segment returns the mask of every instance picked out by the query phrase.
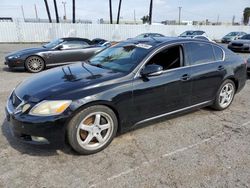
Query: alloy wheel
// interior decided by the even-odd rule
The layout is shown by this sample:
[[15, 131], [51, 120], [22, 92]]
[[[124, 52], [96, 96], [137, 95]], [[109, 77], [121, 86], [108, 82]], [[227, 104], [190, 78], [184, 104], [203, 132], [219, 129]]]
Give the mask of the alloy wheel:
[[230, 83], [228, 83], [224, 85], [221, 90], [219, 96], [219, 104], [222, 108], [226, 108], [227, 107], [231, 104], [234, 94], [235, 90], [233, 85]]
[[104, 112], [94, 112], [85, 117], [80, 123], [77, 130], [77, 141], [81, 147], [87, 150], [96, 150], [100, 148], [104, 145], [109, 141], [113, 131], [114, 127], [114, 123], [111, 117], [111, 116]]

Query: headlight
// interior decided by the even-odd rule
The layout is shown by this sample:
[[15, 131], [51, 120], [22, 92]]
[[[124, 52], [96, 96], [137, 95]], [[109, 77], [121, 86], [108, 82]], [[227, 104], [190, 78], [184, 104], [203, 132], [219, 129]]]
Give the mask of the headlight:
[[14, 55], [12, 55], [7, 58], [11, 59], [16, 59], [20, 57], [20, 55], [18, 54]]
[[72, 101], [70, 100], [57, 100], [53, 101], [43, 101], [38, 104], [37, 105], [33, 107], [29, 113], [31, 115], [42, 116], [46, 116], [57, 115], [62, 113], [68, 108]]

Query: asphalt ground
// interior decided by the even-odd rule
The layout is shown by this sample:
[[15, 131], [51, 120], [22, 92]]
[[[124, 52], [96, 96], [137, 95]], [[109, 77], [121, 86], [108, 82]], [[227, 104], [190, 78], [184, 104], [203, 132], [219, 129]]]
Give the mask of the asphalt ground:
[[[0, 137], [0, 187], [72, 187], [144, 187], [148, 188], [155, 187], [250, 187], [250, 114], [249, 105], [250, 81], [248, 80], [244, 89], [236, 95], [231, 107], [224, 111], [215, 111], [209, 108], [205, 108], [170, 119], [163, 118], [144, 127], [116, 137], [108, 148], [94, 155], [84, 156], [78, 155], [68, 147], [56, 150], [48, 146], [41, 147], [22, 143], [12, 137], [8, 124], [5, 119], [4, 107], [8, 96], [12, 89], [20, 82], [33, 75], [22, 70], [9, 71], [3, 63], [5, 54], [13, 51], [37, 45], [38, 44], [0, 44], [0, 122], [1, 126]], [[250, 55], [245, 53], [240, 55], [246, 58]]]

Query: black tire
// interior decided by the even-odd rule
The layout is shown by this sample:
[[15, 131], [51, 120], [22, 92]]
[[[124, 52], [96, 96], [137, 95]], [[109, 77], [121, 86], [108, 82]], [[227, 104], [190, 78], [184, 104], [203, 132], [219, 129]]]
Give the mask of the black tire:
[[[109, 108], [105, 106], [101, 105], [94, 105], [96, 106], [91, 106], [84, 109], [76, 114], [70, 121], [67, 126], [67, 134], [68, 142], [73, 149], [80, 154], [87, 155], [96, 153], [102, 150], [108, 146], [116, 135], [118, 126], [118, 121], [116, 116], [114, 112]], [[83, 120], [87, 121], [88, 119], [92, 119], [91, 113], [92, 114], [94, 114], [103, 113], [109, 116], [109, 119], [112, 119], [112, 129], [109, 131], [109, 128], [108, 130], [106, 134], [110, 133], [105, 143], [98, 143], [101, 145], [95, 149], [91, 148], [92, 149], [86, 148], [88, 146], [82, 146], [79, 142], [79, 138], [82, 139], [81, 135], [82, 136], [80, 131], [84, 131], [85, 130], [79, 129], [80, 125], [85, 124]], [[93, 137], [92, 138], [96, 141], [98, 140], [97, 137], [93, 136], [93, 130], [92, 134], [89, 132], [85, 131], [86, 132], [87, 132], [86, 138], [80, 141], [84, 142], [86, 140], [90, 133]], [[100, 122], [101, 124], [102, 118], [104, 118], [105, 117], [101, 115]], [[103, 132], [98, 133], [101, 135], [102, 133]], [[91, 127], [95, 125], [90, 125]], [[96, 119], [96, 115], [92, 115], [95, 116]], [[102, 130], [105, 131], [107, 130]]]
[[43, 59], [41, 57], [37, 56], [32, 56], [28, 57], [25, 61], [25, 68], [27, 71], [32, 73], [36, 73], [40, 72], [45, 69], [45, 63]]
[[[218, 111], [224, 110], [230, 106], [234, 98], [236, 91], [235, 83], [231, 80], [228, 79], [224, 81], [221, 85], [219, 89], [216, 94], [215, 102], [214, 103], [211, 107], [216, 110], [220, 110]], [[227, 105], [223, 106], [220, 101], [221, 100], [221, 96], [220, 95], [222, 91], [222, 89], [227, 85], [233, 86], [232, 87], [233, 91], [230, 100]]]

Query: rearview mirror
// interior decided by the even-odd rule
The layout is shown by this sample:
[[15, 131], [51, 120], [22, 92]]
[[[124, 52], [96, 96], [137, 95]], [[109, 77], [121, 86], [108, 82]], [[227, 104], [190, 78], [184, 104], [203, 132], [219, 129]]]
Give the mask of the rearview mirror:
[[141, 71], [141, 75], [144, 76], [148, 77], [151, 76], [156, 76], [162, 74], [163, 70], [163, 67], [159, 65], [153, 64], [152, 65], [148, 65]]

